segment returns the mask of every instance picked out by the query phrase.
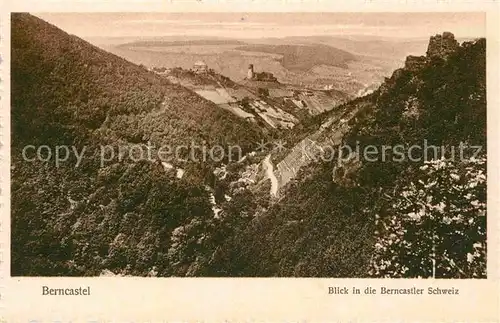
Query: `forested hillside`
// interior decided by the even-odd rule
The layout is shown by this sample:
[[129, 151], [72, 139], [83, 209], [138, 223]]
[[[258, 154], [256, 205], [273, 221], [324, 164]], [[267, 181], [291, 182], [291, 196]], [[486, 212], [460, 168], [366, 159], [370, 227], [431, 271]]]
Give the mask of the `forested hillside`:
[[[104, 125], [122, 138], [132, 141], [146, 141], [154, 134], [158, 141], [178, 144], [198, 140], [205, 140], [209, 143], [238, 143], [245, 147], [250, 146], [259, 135], [252, 127], [181, 86], [174, 85], [141, 67], [110, 54], [35, 17], [27, 14], [15, 14], [12, 18], [12, 48], [13, 108], [12, 110], [14, 143], [35, 138], [40, 141], [50, 140], [63, 141], [58, 135], [70, 127], [76, 126], [75, 131], [98, 130]], [[157, 118], [159, 112], [162, 117]]]
[[[374, 93], [346, 104], [359, 111], [349, 123], [349, 130], [341, 142], [355, 153], [357, 144], [361, 152], [369, 145], [377, 147], [401, 145], [405, 152], [414, 145], [422, 148], [411, 155], [413, 159], [403, 158], [390, 149], [383, 160], [379, 152], [374, 161], [356, 153], [346, 162], [318, 160], [302, 170], [297, 179], [287, 186], [279, 201], [271, 205], [267, 211], [252, 220], [244, 220], [240, 226], [232, 224], [235, 232], [217, 252], [208, 271], [208, 275], [358, 277], [395, 277], [484, 278], [486, 273], [486, 43], [484, 39], [457, 45], [448, 32], [442, 37], [450, 39], [450, 47], [440, 51], [435, 45], [442, 36], [432, 36], [427, 57], [409, 57], [404, 68], [398, 70]], [[433, 147], [428, 150], [428, 159], [424, 158], [424, 139], [428, 145], [440, 146], [439, 155], [433, 156]], [[329, 132], [325, 131], [323, 143], [329, 143]], [[462, 145], [467, 147], [459, 157], [459, 147]], [[229, 218], [239, 218], [236, 210]], [[481, 147], [479, 154], [473, 146]]]
[[[426, 56], [408, 57], [404, 68], [398, 69], [372, 94], [358, 98], [300, 123], [284, 137], [277, 131], [272, 140], [290, 139], [290, 145], [313, 139], [318, 154], [333, 144], [350, 148], [351, 154], [341, 149], [328, 161], [309, 154], [307, 164], [292, 159], [296, 146], [279, 151], [273, 147], [259, 150], [259, 142], [272, 146], [260, 128], [161, 76], [104, 51], [29, 14], [12, 14], [12, 140], [11, 144], [12, 274], [38, 276], [84, 276], [108, 273], [143, 276], [234, 276], [486, 278], [486, 43], [484, 39], [458, 44], [451, 33], [431, 37]], [[165, 160], [101, 159], [102, 145], [119, 149], [148, 145], [175, 147], [196, 144], [242, 147], [244, 158], [232, 163], [170, 159]], [[68, 147], [73, 154], [56, 165], [53, 154], [59, 147]], [[281, 171], [294, 173], [278, 191], [273, 190]], [[374, 160], [362, 152], [371, 145], [380, 149]], [[439, 147], [439, 154], [429, 157], [424, 145]], [[392, 148], [380, 153], [385, 146], [408, 152], [416, 146], [410, 159]], [[44, 146], [43, 161], [33, 159], [36, 148]], [[285, 169], [271, 163], [284, 159], [291, 167]], [[296, 68], [304, 68], [304, 62], [286, 61]], [[23, 157], [23, 149], [31, 145], [30, 155]], [[340, 55], [342, 63], [354, 57]], [[80, 160], [73, 152], [83, 153]]]
[[[174, 166], [182, 167], [186, 174], [180, 179], [165, 170], [160, 161], [111, 160], [101, 166], [100, 145], [111, 145], [115, 149], [148, 142], [157, 147], [163, 145], [171, 147], [205, 143], [208, 147], [238, 145], [248, 152], [262, 137], [260, 131], [246, 122], [181, 86], [170, 84], [166, 79], [104, 51], [29, 14], [12, 14], [12, 21], [12, 245], [12, 275], [96, 275], [105, 269], [121, 273], [142, 275], [154, 269], [161, 275], [184, 274], [201, 254], [182, 255], [168, 249], [174, 244], [172, 234], [174, 229], [187, 224], [190, 238], [197, 239], [209, 228], [213, 217], [208, 194], [204, 188], [205, 175], [210, 174], [212, 165], [173, 161]], [[58, 146], [67, 146], [80, 152], [85, 148], [85, 155], [78, 167], [74, 156], [56, 166], [53, 158], [45, 162], [23, 160], [22, 151], [26, 145], [46, 145], [54, 150]]]

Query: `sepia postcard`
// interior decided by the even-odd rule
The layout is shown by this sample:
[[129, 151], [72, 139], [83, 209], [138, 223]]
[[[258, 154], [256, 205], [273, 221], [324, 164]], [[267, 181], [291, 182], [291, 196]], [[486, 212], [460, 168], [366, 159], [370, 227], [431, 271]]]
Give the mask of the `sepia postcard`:
[[12, 1], [1, 4], [1, 138], [1, 245], [0, 300], [1, 322], [384, 322], [499, 322], [499, 189], [498, 98], [499, 78], [498, 5], [494, 2], [404, 2], [250, 1], [246, 2], [208, 1], [95, 2], [89, 1]]

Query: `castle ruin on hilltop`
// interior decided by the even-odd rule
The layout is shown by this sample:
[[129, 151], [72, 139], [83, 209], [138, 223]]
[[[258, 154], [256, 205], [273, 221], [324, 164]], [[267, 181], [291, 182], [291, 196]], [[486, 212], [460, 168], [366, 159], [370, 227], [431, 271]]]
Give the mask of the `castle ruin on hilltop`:
[[257, 73], [254, 70], [254, 66], [253, 64], [249, 64], [247, 75], [246, 79], [256, 81], [273, 82], [277, 82], [277, 78], [271, 73], [267, 72], [263, 72]]

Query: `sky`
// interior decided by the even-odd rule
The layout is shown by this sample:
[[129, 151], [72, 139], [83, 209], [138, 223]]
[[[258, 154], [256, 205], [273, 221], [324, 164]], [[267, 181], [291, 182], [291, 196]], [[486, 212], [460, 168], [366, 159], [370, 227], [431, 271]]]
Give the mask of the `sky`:
[[410, 38], [427, 38], [432, 35], [446, 31], [454, 33], [457, 38], [484, 37], [486, 33], [485, 17], [484, 13], [326, 13], [253, 13], [39, 13], [35, 15], [57, 26], [67, 32], [83, 38], [100, 37], [153, 37], [170, 36], [248, 38], [328, 35], [335, 36], [351, 36], [355, 35], [385, 37]]

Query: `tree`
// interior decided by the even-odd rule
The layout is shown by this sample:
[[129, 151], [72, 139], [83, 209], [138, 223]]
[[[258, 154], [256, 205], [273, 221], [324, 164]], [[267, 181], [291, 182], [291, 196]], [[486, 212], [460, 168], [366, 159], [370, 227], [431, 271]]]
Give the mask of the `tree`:
[[241, 100], [241, 105], [243, 109], [244, 110], [248, 112], [249, 111], [251, 111], [250, 103], [250, 99], [246, 96]]
[[462, 162], [457, 161], [437, 160], [430, 161], [421, 166], [412, 177], [419, 180], [410, 181], [394, 194], [387, 215], [377, 214], [378, 228], [375, 254], [373, 258], [371, 272], [372, 276], [393, 277], [474, 278], [486, 278], [486, 181], [485, 170], [486, 158], [477, 159], [471, 158]]
[[268, 97], [269, 95], [269, 90], [266, 88], [258, 88], [258, 95], [263, 98]]

